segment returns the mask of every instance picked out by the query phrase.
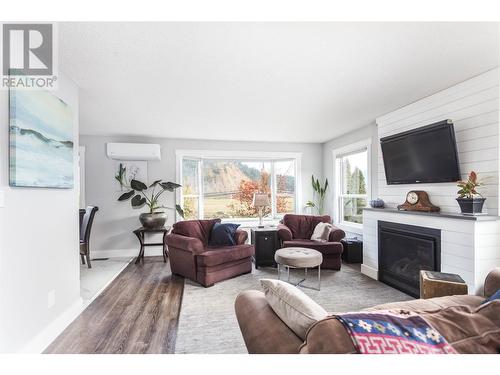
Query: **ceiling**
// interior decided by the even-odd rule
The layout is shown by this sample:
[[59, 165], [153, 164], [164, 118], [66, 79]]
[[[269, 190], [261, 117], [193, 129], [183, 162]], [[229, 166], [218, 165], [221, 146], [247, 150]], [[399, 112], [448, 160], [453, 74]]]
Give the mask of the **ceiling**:
[[60, 68], [80, 86], [80, 133], [88, 135], [130, 135], [179, 138], [296, 142], [323, 142], [371, 123], [379, 116], [500, 65], [499, 60], [500, 29], [498, 23], [60, 23], [59, 28]]

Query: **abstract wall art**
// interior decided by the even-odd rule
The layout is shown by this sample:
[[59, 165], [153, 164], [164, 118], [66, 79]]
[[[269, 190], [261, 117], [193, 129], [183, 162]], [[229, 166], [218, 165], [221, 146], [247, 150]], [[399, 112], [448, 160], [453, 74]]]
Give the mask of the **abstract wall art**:
[[20, 187], [73, 188], [74, 183], [73, 122], [73, 116], [71, 108], [62, 100], [50, 92], [42, 90], [10, 90], [10, 157], [9, 174], [10, 186]]

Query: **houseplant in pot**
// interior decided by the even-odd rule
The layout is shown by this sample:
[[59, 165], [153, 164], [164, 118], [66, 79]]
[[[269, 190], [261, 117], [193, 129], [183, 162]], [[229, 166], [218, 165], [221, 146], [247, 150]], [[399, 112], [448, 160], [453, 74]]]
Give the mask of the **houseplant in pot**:
[[472, 171], [468, 174], [468, 179], [466, 180], [459, 181], [457, 185], [459, 189], [457, 193], [460, 196], [456, 199], [461, 209], [461, 212], [465, 214], [476, 214], [482, 212], [483, 205], [486, 198], [482, 197], [482, 196], [477, 190], [478, 187], [485, 184], [479, 180], [476, 172]]
[[[167, 215], [163, 209], [172, 209], [174, 208], [164, 206], [161, 204], [159, 199], [163, 193], [167, 191], [172, 192], [182, 186], [172, 182], [165, 182], [161, 180], [157, 180], [148, 186], [144, 183], [138, 180], [132, 179], [129, 186], [124, 179], [120, 179], [121, 173], [114, 177], [120, 182], [121, 186], [130, 189], [118, 197], [118, 201], [126, 201], [131, 199], [131, 206], [134, 208], [140, 208], [144, 206], [148, 206], [148, 212], [140, 214], [139, 219], [144, 228], [151, 229], [160, 228], [164, 226], [167, 219]], [[184, 213], [182, 209], [179, 205], [175, 205], [175, 210], [184, 218]]]
[[306, 203], [306, 207], [313, 209], [313, 207], [317, 209], [318, 214], [323, 215], [324, 213], [324, 205], [326, 194], [328, 187], [328, 179], [325, 179], [324, 185], [322, 186], [319, 180], [314, 178], [314, 175], [312, 175], [312, 186], [314, 193], [314, 199], [310, 200]]

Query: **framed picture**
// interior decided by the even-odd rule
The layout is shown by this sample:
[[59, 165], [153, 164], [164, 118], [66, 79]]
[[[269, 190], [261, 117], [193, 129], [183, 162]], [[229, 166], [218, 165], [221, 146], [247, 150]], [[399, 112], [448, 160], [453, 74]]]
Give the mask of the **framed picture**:
[[66, 189], [73, 188], [74, 183], [73, 136], [73, 114], [71, 108], [63, 101], [49, 91], [41, 90], [9, 90], [9, 121], [10, 143], [9, 174], [9, 185], [15, 187], [61, 188]]

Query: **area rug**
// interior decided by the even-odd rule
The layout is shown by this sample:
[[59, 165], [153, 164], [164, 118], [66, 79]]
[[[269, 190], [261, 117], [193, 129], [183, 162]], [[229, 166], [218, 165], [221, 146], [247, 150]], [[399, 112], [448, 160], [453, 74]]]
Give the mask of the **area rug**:
[[[261, 268], [251, 273], [218, 283], [209, 288], [204, 288], [193, 282], [186, 279], [180, 316], [175, 353], [205, 353], [234, 354], [247, 353], [238, 325], [234, 310], [234, 302], [237, 295], [240, 291], [252, 289], [261, 290], [259, 279], [264, 278], [277, 278], [277, 271], [273, 268]], [[359, 267], [344, 265], [341, 271], [321, 270], [321, 291], [311, 289], [301, 288], [310, 297], [330, 312], [344, 312], [353, 311], [389, 302], [410, 300], [414, 298], [360, 273]], [[316, 286], [316, 270], [310, 270], [306, 285]], [[299, 281], [303, 274], [301, 270], [294, 270], [290, 281]]]

